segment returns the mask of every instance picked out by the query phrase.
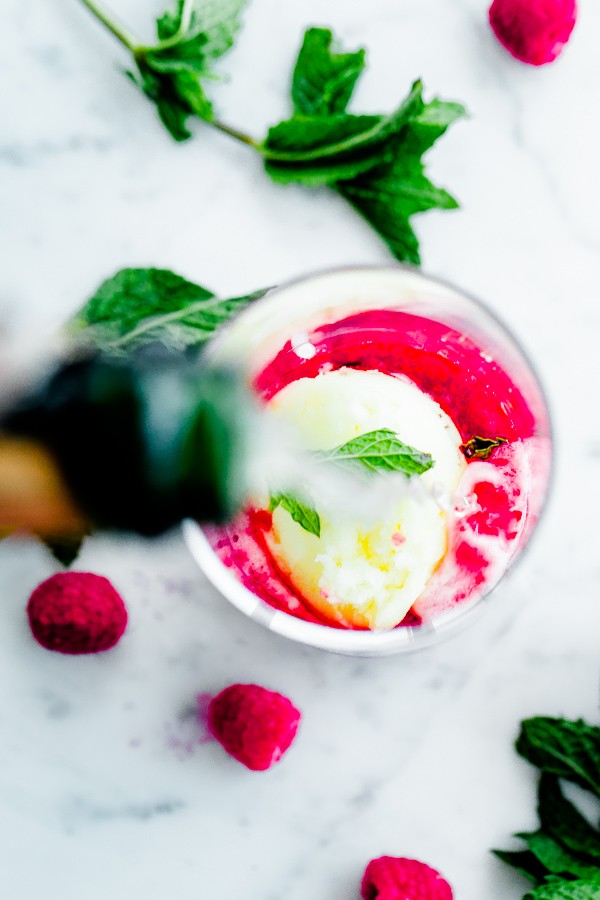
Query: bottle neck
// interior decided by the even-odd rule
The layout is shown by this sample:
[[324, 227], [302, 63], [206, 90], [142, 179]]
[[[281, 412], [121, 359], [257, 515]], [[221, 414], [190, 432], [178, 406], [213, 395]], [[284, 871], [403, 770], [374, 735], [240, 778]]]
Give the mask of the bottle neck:
[[248, 400], [238, 377], [229, 371], [217, 371], [184, 361], [179, 357], [149, 353], [123, 362], [97, 357], [63, 365], [40, 390], [25, 400], [0, 422], [4, 432], [34, 441], [48, 450], [77, 506], [95, 526], [136, 531], [148, 535], [158, 534], [190, 516], [201, 521], [222, 521], [230, 517], [242, 502], [246, 487], [244, 483], [245, 436], [248, 430]]

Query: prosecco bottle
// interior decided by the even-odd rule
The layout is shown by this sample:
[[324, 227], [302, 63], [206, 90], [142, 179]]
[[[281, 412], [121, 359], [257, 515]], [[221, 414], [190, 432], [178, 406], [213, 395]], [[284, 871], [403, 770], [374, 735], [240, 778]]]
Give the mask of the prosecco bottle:
[[49, 532], [75, 531], [84, 526], [133, 531], [148, 536], [159, 534], [187, 517], [216, 522], [228, 519], [244, 500], [246, 442], [251, 429], [252, 405], [236, 373], [189, 361], [156, 348], [147, 348], [142, 354], [122, 360], [95, 355], [62, 363], [51, 376], [0, 417], [0, 528], [22, 527]]

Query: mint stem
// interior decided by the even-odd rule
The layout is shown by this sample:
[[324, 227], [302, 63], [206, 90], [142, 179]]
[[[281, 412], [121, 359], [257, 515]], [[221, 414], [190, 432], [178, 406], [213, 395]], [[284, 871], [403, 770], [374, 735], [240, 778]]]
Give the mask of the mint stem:
[[156, 45], [141, 46], [137, 48], [138, 52], [143, 53], [157, 53], [171, 48], [178, 45], [187, 34], [190, 27], [192, 17], [194, 0], [183, 0], [180, 15], [180, 23], [177, 32], [170, 37], [160, 41]]
[[214, 120], [207, 123], [216, 129], [240, 142], [244, 143], [251, 146], [257, 151], [262, 152], [260, 143], [247, 134], [238, 130], [219, 121]]
[[138, 41], [120, 25], [94, 0], [82, 0], [83, 3], [89, 10], [104, 26], [112, 34], [127, 48], [134, 54], [138, 46]]
[[188, 31], [191, 22], [194, 5], [194, 0], [183, 0], [182, 7], [180, 13], [180, 23], [177, 35], [179, 37], [183, 36]]

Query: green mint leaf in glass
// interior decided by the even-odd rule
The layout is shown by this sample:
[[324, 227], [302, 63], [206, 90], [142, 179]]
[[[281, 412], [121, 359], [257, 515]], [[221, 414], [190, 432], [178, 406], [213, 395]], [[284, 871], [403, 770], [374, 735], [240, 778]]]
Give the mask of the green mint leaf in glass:
[[543, 774], [540, 780], [538, 791], [538, 812], [542, 828], [547, 833], [552, 836], [566, 848], [582, 858], [593, 861], [600, 866], [600, 832], [590, 824], [571, 802], [565, 798], [557, 777], [553, 775]]
[[521, 722], [521, 732], [516, 743], [517, 752], [531, 763], [547, 773], [555, 775], [577, 784], [600, 797], [600, 727], [588, 725], [584, 720], [571, 721], [546, 717], [536, 717]]
[[269, 507], [269, 511], [273, 512], [276, 508], [280, 506], [288, 512], [294, 521], [298, 524], [306, 531], [320, 538], [320, 519], [318, 514], [314, 509], [303, 502], [293, 495], [284, 493], [277, 493], [272, 496]]
[[[396, 434], [388, 429], [381, 429], [364, 434], [330, 450], [316, 452], [314, 457], [323, 461], [339, 463], [345, 466], [352, 466], [372, 472], [401, 472], [407, 475], [419, 475], [431, 468], [434, 464], [432, 457], [413, 448], [399, 440]], [[293, 519], [307, 531], [320, 537], [320, 518], [315, 510], [298, 500], [294, 495], [279, 493], [272, 496], [269, 508], [271, 512], [280, 505], [289, 512]]]
[[532, 891], [526, 894], [523, 900], [600, 900], [600, 879], [567, 881], [567, 880], [549, 880], [547, 884], [540, 885]]
[[485, 460], [489, 459], [495, 449], [507, 442], [507, 439], [502, 437], [489, 438], [485, 438], [476, 435], [461, 445], [460, 449], [467, 460], [478, 459]]
[[357, 464], [370, 471], [377, 472], [384, 470], [391, 472], [401, 472], [407, 475], [421, 475], [434, 465], [434, 461], [430, 454], [424, 453], [402, 442], [391, 429], [379, 429], [359, 436], [331, 450], [320, 453], [319, 458], [353, 465]]
[[292, 98], [295, 114], [307, 116], [314, 115], [332, 115], [345, 112], [357, 81], [365, 66], [365, 50], [361, 49], [353, 53], [342, 53], [337, 51], [331, 30], [323, 28], [311, 28], [306, 31], [294, 70], [292, 82]]
[[600, 878], [600, 869], [589, 862], [584, 862], [576, 855], [567, 850], [551, 836], [540, 830], [532, 833], [519, 833], [514, 836], [521, 839], [526, 843], [529, 850], [549, 873], [564, 876], [574, 876], [580, 878]]
[[126, 268], [104, 282], [71, 323], [71, 331], [85, 329], [87, 338], [101, 349], [113, 352], [127, 352], [158, 341], [173, 349], [183, 349], [200, 346], [213, 336], [216, 329], [255, 299], [263, 295], [264, 290], [245, 296], [227, 299], [218, 298], [210, 291], [168, 270], [149, 268]]

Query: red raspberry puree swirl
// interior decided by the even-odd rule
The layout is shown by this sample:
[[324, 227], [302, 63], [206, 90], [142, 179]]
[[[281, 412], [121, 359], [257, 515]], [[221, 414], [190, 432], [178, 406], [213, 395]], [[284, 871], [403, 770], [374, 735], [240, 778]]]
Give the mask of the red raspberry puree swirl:
[[[488, 592], [502, 575], [519, 549], [523, 547], [540, 510], [549, 469], [550, 450], [544, 406], [537, 386], [522, 360], [510, 364], [522, 368], [518, 378], [533, 402], [528, 402], [514, 381], [494, 357], [494, 349], [441, 322], [408, 312], [388, 309], [363, 311], [317, 328], [307, 337], [317, 352], [309, 359], [298, 356], [289, 340], [255, 378], [255, 390], [267, 402], [291, 382], [344, 367], [407, 377], [433, 398], [452, 419], [465, 443], [474, 436], [507, 439], [487, 460], [470, 460], [456, 492], [449, 518], [448, 552], [421, 595], [399, 627], [422, 624]], [[229, 526], [204, 529], [215, 551], [245, 586], [271, 606], [304, 620], [342, 628], [339, 623], [322, 619], [287, 580], [270, 553], [264, 536], [272, 524], [269, 512], [247, 508]]]

